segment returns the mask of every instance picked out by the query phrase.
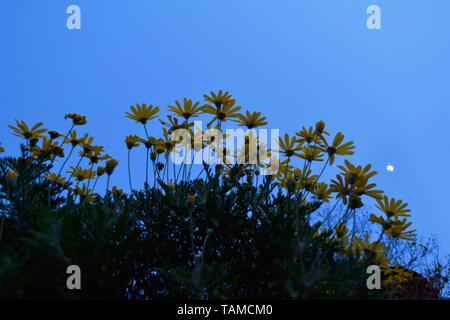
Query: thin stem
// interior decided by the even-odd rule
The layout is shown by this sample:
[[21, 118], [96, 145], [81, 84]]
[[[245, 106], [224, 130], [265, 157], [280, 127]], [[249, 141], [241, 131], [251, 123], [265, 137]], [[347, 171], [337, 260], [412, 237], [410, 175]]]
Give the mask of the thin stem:
[[68, 161], [71, 156], [74, 149], [73, 145], [69, 153], [69, 154], [63, 163], [58, 173], [57, 178], [60, 175], [64, 167]]
[[92, 171], [94, 164], [95, 163], [92, 163], [89, 173], [88, 182], [86, 192], [87, 194], [89, 189], [90, 184]]
[[168, 183], [169, 172], [168, 167], [168, 158], [167, 156], [164, 168], [163, 176], [163, 180], [165, 180], [167, 178], [166, 182]]
[[176, 178], [176, 166], [174, 161], [173, 164], [173, 174], [175, 182], [175, 185], [177, 181]]
[[320, 178], [324, 171], [326, 167], [329, 162], [330, 158], [328, 158], [323, 167], [319, 175], [316, 179], [315, 182], [317, 182]]
[[379, 236], [379, 237], [376, 242], [379, 243], [382, 238], [382, 236], [383, 236], [385, 231], [384, 228], [383, 228]]
[[353, 213], [353, 221], [352, 232], [351, 245], [352, 245], [354, 241], [353, 241], [356, 231], [355, 233], [356, 229], [355, 231], [356, 227], [356, 215], [354, 211]]
[[148, 132], [146, 126], [147, 125], [143, 125], [144, 127], [147, 138], [148, 140], [149, 138]]
[[204, 259], [206, 248], [207, 241], [209, 237], [209, 233], [207, 231], [207, 233], [204, 240], [202, 248], [201, 259], [201, 265], [205, 264], [204, 263]]
[[108, 175], [106, 187], [106, 194], [108, 192], [110, 181], [110, 175]]
[[92, 192], [94, 192], [96, 185], [100, 177], [101, 176], [97, 176], [96, 180], [93, 186]]
[[75, 125], [76, 124], [72, 124], [72, 125], [67, 134], [66, 135], [65, 137], [64, 135], [64, 140], [62, 144], [64, 144], [67, 139], [68, 135], [69, 136]]
[[134, 191], [133, 190], [132, 187], [131, 176], [130, 161], [130, 159], [131, 149], [128, 149], [128, 174], [129, 178], [130, 192]]
[[[74, 170], [73, 171], [74, 174], [75, 172], [78, 168], [80, 164], [83, 159], [83, 156], [80, 156], [80, 159], [77, 164]], [[73, 176], [73, 173], [69, 178], [67, 182], [67, 184], [68, 184]]]
[[202, 168], [202, 169], [195, 180], [199, 179], [200, 175], [202, 174], [205, 169], [205, 167]]
[[157, 172], [156, 163], [157, 159], [156, 158], [154, 162], [153, 160], [153, 175], [154, 179], [153, 179], [154, 181], [153, 188], [157, 187], [156, 186], [156, 176], [158, 175], [159, 178], [159, 172]]
[[182, 179], [185, 180], [185, 170], [186, 166], [185, 162], [186, 162], [187, 149], [186, 146], [184, 150], [183, 153], [184, 151], [183, 160], [183, 164], [180, 168], [176, 177], [175, 183], [176, 181], [177, 183], [180, 174], [183, 168], [183, 174]]
[[[148, 186], [148, 166], [149, 152], [149, 148], [147, 148], [146, 159], [146, 183]], [[149, 137], [148, 132], [146, 126], [146, 124], [143, 124], [144, 128], [147, 138], [148, 141], [149, 139]]]
[[[318, 182], [318, 181], [323, 173], [329, 161], [329, 158], [328, 158], [323, 167], [320, 173], [316, 179], [315, 178], [314, 185]], [[300, 199], [303, 200], [303, 196], [304, 196], [306, 200], [306, 198], [309, 192], [310, 191], [305, 190], [305, 192], [303, 195], [303, 190], [302, 190], [300, 195]]]
[[[317, 134], [315, 141], [314, 140], [313, 150], [312, 154], [314, 155], [315, 149], [316, 149], [317, 141], [319, 137]], [[308, 166], [306, 170], [307, 171], [311, 168], [312, 162], [313, 161], [309, 161]]]
[[195, 247], [194, 236], [194, 232], [193, 219], [191, 209], [189, 210], [190, 216], [190, 226], [191, 242], [192, 250], [194, 259], [195, 261], [196, 252]]
[[149, 154], [149, 150], [147, 147], [146, 156], [146, 182], [148, 185], [148, 170]]
[[281, 187], [283, 187], [284, 183], [285, 182], [288, 169], [288, 168], [290, 161], [290, 157], [288, 157], [288, 160], [286, 164], [284, 175], [283, 179], [281, 183]]
[[189, 168], [187, 175], [187, 180], [190, 180], [191, 173], [193, 162], [194, 164], [195, 156], [195, 149], [194, 151], [191, 162]]
[[331, 215], [337, 206], [337, 204], [341, 201], [337, 200], [336, 201], [336, 202], [332, 209], [331, 210], [323, 220], [323, 222], [327, 221], [328, 219]]

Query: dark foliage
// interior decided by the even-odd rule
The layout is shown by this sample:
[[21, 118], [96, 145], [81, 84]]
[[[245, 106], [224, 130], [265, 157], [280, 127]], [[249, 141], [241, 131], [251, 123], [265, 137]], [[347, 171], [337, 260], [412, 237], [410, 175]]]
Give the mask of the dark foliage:
[[[309, 224], [309, 214], [318, 207], [304, 207], [294, 197], [277, 192], [269, 179], [258, 187], [239, 182], [242, 176], [237, 167], [226, 179], [207, 170], [207, 179], [180, 183], [174, 186], [162, 185], [162, 190], [148, 187], [130, 196], [114, 195], [109, 194], [92, 202], [74, 202], [74, 196], [43, 177], [50, 167], [42, 161], [30, 161], [23, 157], [18, 159], [3, 159], [0, 163], [1, 228], [0, 249], [0, 297], [27, 299], [55, 298], [134, 299], [172, 299], [176, 298], [207, 299], [269, 298], [286, 299], [311, 298], [367, 298], [372, 296], [366, 287], [366, 266], [351, 257], [337, 257], [337, 244], [329, 240], [329, 234], [314, 235], [320, 226]], [[70, 265], [78, 265], [82, 271], [82, 290], [68, 290], [66, 268]], [[18, 173], [18, 180], [11, 180], [6, 173], [11, 169]]]

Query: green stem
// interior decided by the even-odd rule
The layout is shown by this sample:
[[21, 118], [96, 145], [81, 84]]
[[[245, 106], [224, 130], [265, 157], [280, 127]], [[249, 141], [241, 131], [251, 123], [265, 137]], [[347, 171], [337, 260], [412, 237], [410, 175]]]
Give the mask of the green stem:
[[175, 185], [177, 181], [176, 178], [176, 166], [174, 161], [173, 164], [173, 174], [175, 182]]
[[67, 163], [72, 154], [72, 153], [74, 149], [73, 145], [69, 153], [69, 154], [63, 163], [58, 173], [57, 178], [60, 175], [64, 167]]
[[108, 175], [106, 187], [106, 194], [108, 192], [110, 181], [110, 175]]
[[94, 192], [96, 185], [100, 177], [101, 176], [97, 176], [96, 180], [93, 186], [92, 192]]
[[[78, 168], [83, 158], [83, 156], [80, 156], [80, 159], [77, 164], [73, 172], [74, 173]], [[73, 173], [69, 178], [67, 182], [67, 186], [73, 176]]]
[[131, 149], [128, 149], [128, 172], [129, 180], [130, 190], [131, 194], [133, 190], [132, 187], [131, 176], [130, 159]]
[[146, 156], [146, 184], [148, 184], [148, 168], [149, 154], [149, 150], [147, 147]]
[[88, 193], [90, 184], [92, 171], [94, 164], [93, 162], [89, 171], [88, 183], [87, 186], [86, 193]]
[[286, 164], [284, 175], [283, 179], [281, 183], [281, 187], [283, 187], [284, 182], [285, 182], [288, 169], [288, 168], [290, 161], [290, 157], [288, 157], [288, 160]]
[[[167, 182], [168, 183], [169, 172], [168, 167], [168, 158], [167, 156], [165, 163], [163, 175], [163, 181]], [[168, 178], [167, 179], [167, 180], [164, 179]]]
[[195, 156], [195, 152], [194, 152], [189, 168], [187, 175], [187, 180], [190, 180], [191, 173], [193, 162], [194, 164]]
[[149, 138], [148, 132], [146, 126], [147, 125], [143, 125], [144, 127], [147, 138], [148, 141]]
[[69, 136], [75, 125], [76, 124], [72, 124], [72, 125], [68, 132], [64, 137], [63, 143], [61, 144], [64, 144], [67, 139], [68, 135]]

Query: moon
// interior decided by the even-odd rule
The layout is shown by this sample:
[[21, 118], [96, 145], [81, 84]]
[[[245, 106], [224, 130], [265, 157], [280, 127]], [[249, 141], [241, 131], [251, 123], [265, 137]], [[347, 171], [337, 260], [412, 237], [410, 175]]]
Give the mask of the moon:
[[394, 167], [392, 165], [388, 165], [386, 168], [387, 171], [393, 172], [394, 171]]

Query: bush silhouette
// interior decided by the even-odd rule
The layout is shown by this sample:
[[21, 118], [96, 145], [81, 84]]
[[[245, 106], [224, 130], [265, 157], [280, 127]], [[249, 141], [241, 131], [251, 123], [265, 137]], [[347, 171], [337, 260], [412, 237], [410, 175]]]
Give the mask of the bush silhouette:
[[[118, 162], [105, 154], [102, 146], [92, 145], [93, 139], [87, 135], [79, 136], [74, 128], [87, 124], [86, 117], [75, 114], [65, 115], [73, 122], [66, 135], [44, 129], [41, 122], [30, 128], [21, 120], [11, 127], [15, 135], [24, 139], [21, 157], [0, 159], [0, 297], [18, 299], [64, 298], [73, 299], [236, 299], [435, 298], [442, 296], [446, 289], [448, 268], [439, 264], [432, 277], [427, 277], [398, 264], [399, 258], [392, 258], [397, 245], [417, 242], [415, 231], [409, 229], [407, 203], [386, 197], [371, 180], [376, 174], [369, 166], [355, 166], [347, 160], [329, 184], [321, 181], [322, 173], [339, 157], [353, 155], [353, 142], [343, 142], [344, 136], [340, 131], [329, 144], [323, 121], [308, 129], [304, 127], [292, 137], [287, 134], [278, 139], [279, 148], [270, 148], [255, 135], [254, 129], [268, 124], [259, 112], [241, 114], [230, 94], [220, 91], [205, 97], [206, 105], [186, 99], [168, 108], [174, 115], [160, 121], [163, 127], [162, 138], [149, 136], [147, 126], [159, 115], [159, 106], [135, 105], [126, 116], [144, 127], [145, 139], [133, 134], [124, 139], [128, 153], [129, 195], [116, 186], [110, 187], [110, 179]], [[145, 185], [139, 190], [133, 190], [131, 151], [142, 144], [146, 149]], [[233, 122], [248, 129], [243, 138], [243, 144], [233, 151], [220, 133], [224, 126]], [[382, 289], [368, 290], [366, 268], [371, 265], [380, 265], [383, 274]], [[82, 290], [69, 290], [66, 285], [68, 265], [78, 265], [82, 272]], [[364, 199], [373, 199], [382, 215], [364, 216], [361, 212]], [[195, 153], [210, 148], [215, 159], [204, 158], [200, 169], [192, 165]], [[206, 132], [194, 127], [192, 118], [205, 114], [210, 116]], [[64, 176], [64, 169], [77, 150], [81, 156]], [[172, 165], [171, 156], [176, 153], [191, 161]], [[106, 193], [95, 191], [98, 180], [107, 179]], [[359, 226], [358, 221], [377, 227], [369, 233]], [[318, 174], [312, 173], [312, 163], [324, 164]], [[180, 130], [189, 137], [183, 140], [178, 134]], [[80, 164], [89, 161], [86, 169]]]

